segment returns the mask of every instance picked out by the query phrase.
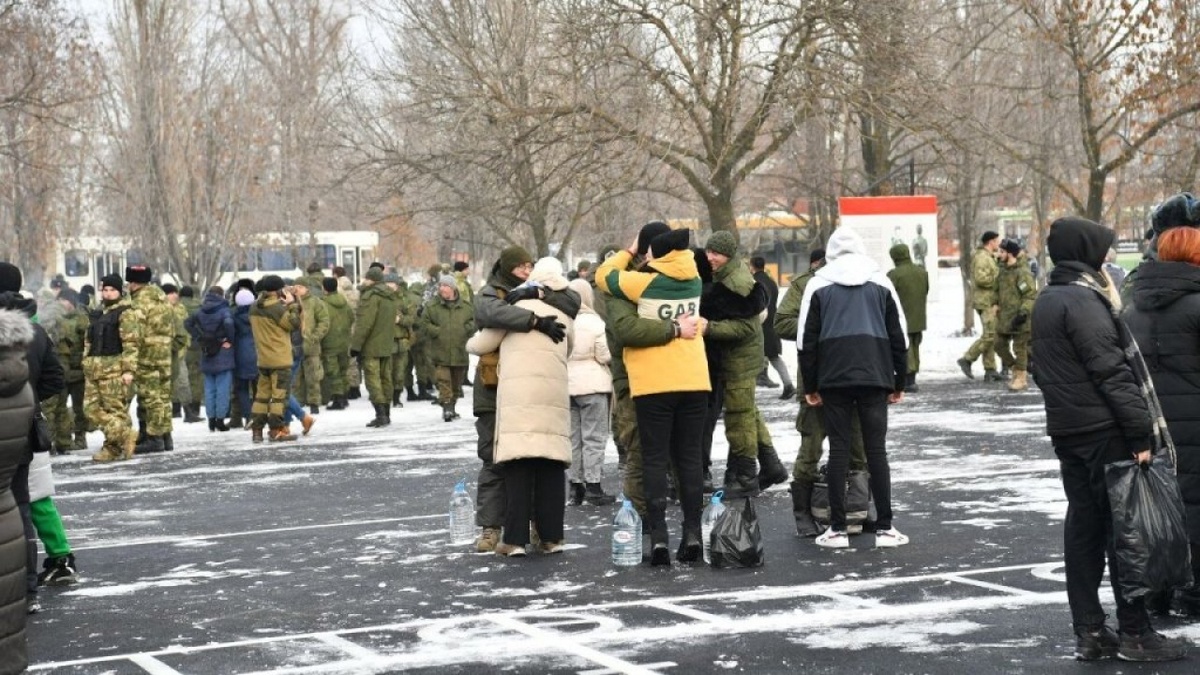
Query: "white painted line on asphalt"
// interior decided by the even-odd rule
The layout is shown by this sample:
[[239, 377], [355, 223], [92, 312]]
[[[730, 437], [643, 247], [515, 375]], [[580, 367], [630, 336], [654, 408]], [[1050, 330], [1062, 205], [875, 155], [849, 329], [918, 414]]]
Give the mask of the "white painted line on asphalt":
[[146, 654], [140, 654], [129, 657], [130, 661], [144, 670], [151, 675], [181, 675], [183, 674], [155, 658]]
[[316, 635], [315, 639], [323, 643], [336, 648], [357, 659], [370, 660], [378, 659], [380, 655], [370, 649], [346, 639], [336, 634], [330, 633]]
[[682, 605], [674, 604], [668, 601], [653, 600], [645, 604], [651, 607], [701, 621], [713, 623], [728, 623], [730, 618], [713, 614]]
[[[618, 671], [606, 668], [604, 669], [595, 669], [578, 671], [578, 675], [619, 675]], [[662, 669], [675, 667], [680, 664], [670, 661], [664, 661], [662, 662], [644, 664], [643, 667], [657, 671]]]
[[893, 473], [891, 477], [891, 483], [919, 483], [942, 482], [949, 480], [978, 479], [997, 476], [1037, 474], [1056, 472], [1060, 469], [1058, 462], [1054, 461], [1053, 466], [1045, 465], [1040, 467], [1036, 466], [1020, 468], [965, 472], [961, 473], [938, 473], [932, 476], [918, 472], [909, 473]]
[[857, 598], [853, 596], [843, 593], [819, 591], [811, 595], [824, 597], [851, 605], [858, 606], [864, 608], [872, 608], [880, 606], [879, 601], [870, 599]]
[[948, 580], [955, 582], [992, 590], [1014, 595], [1038, 595], [1035, 592], [1014, 587], [977, 580], [966, 577], [951, 574], [944, 577]]
[[441, 518], [447, 518], [444, 514], [425, 515], [353, 521], [345, 521], [286, 527], [211, 534], [207, 535], [151, 537], [116, 541], [72, 547], [74, 551], [98, 550], [105, 549], [149, 545], [180, 544], [267, 534], [312, 530], [393, 523]]
[[501, 614], [486, 617], [497, 625], [523, 634], [530, 638], [547, 653], [554, 651], [564, 651], [606, 667], [622, 675], [655, 675], [655, 671], [640, 665], [634, 664], [566, 639], [563, 635], [548, 632], [532, 626], [509, 615]]

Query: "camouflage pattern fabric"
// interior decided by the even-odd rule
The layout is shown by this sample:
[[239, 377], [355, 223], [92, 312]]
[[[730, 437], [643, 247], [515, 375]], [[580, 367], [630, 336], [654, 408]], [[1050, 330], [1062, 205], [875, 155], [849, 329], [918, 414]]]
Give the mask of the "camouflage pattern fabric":
[[[62, 392], [43, 404], [43, 410], [53, 435], [54, 445], [63, 450], [71, 449], [75, 438], [86, 434], [88, 424], [84, 406], [85, 382], [68, 383]], [[71, 403], [68, 407], [68, 397]]]
[[294, 386], [297, 397], [303, 404], [311, 406], [320, 405], [322, 401], [321, 394], [322, 382], [324, 378], [323, 358], [320, 353], [314, 354], [305, 353], [302, 359], [301, 366], [298, 370]]
[[392, 371], [392, 357], [362, 357], [362, 365], [363, 375], [371, 404], [390, 406], [393, 392]]
[[981, 335], [969, 348], [962, 358], [968, 361], [973, 362], [982, 356], [982, 362], [985, 370], [996, 370], [995, 349], [997, 317], [997, 307], [993, 306], [985, 310], [977, 310], [983, 327]]
[[283, 416], [286, 403], [290, 394], [291, 374], [291, 368], [266, 369], [260, 368], [252, 411], [252, 422], [255, 427], [260, 428], [267, 426], [274, 428], [284, 426]]
[[[84, 356], [82, 366], [85, 378], [84, 411], [89, 423], [102, 431], [105, 437], [104, 445], [109, 454], [121, 454], [124, 449], [131, 448], [135, 438], [129, 411], [129, 407], [132, 396], [132, 386], [123, 384], [121, 377], [125, 373], [136, 374], [139, 360], [139, 334], [142, 327], [141, 317], [137, 311], [131, 308], [128, 299], [123, 298], [117, 302], [98, 311], [103, 314], [123, 309], [119, 322], [119, 334], [122, 345], [122, 354], [109, 356]], [[85, 354], [89, 354], [92, 348], [89, 337], [85, 345]]]
[[[725, 386], [724, 407], [725, 434], [729, 445], [730, 455], [749, 458], [757, 458], [759, 441], [758, 416], [754, 398], [756, 382], [752, 379], [730, 383]], [[765, 440], [766, 444], [771, 445], [769, 435]]]
[[344, 395], [348, 388], [347, 379], [347, 371], [352, 362], [347, 352], [336, 352], [331, 350], [322, 352], [322, 368], [324, 375], [320, 388], [323, 402], [328, 402], [334, 395], [339, 396]]
[[140, 323], [140, 338], [138, 348], [138, 368], [135, 374], [135, 390], [139, 405], [139, 419], [144, 416], [147, 426], [147, 434], [151, 436], [162, 436], [172, 431], [170, 381], [172, 352], [176, 345], [176, 315], [161, 289], [154, 285], [146, 285], [131, 294], [131, 306], [138, 312]]
[[[181, 401], [181, 403], [201, 404], [204, 400], [204, 379], [199, 367], [200, 357], [200, 347], [198, 342], [191, 341], [189, 336], [189, 342], [185, 354], [185, 363], [188, 373], [188, 382], [190, 387], [191, 401]], [[199, 310], [202, 303], [201, 298], [180, 298], [179, 302], [185, 309], [187, 318], [193, 315]]]
[[615, 396], [613, 408], [612, 430], [615, 442], [618, 447], [624, 448], [625, 456], [625, 466], [623, 492], [643, 518], [648, 514], [643, 482], [643, 470], [641, 446], [634, 403], [627, 387]]

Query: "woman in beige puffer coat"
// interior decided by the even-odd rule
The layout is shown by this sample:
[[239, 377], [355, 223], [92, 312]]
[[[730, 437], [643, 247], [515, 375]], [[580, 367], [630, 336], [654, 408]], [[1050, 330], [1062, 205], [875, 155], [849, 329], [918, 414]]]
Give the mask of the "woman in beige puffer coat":
[[29, 385], [29, 371], [26, 353], [27, 346], [34, 338], [34, 329], [27, 316], [19, 311], [0, 309], [0, 673], [19, 673], [25, 670], [27, 663], [25, 631], [27, 610], [26, 599], [26, 538], [19, 511], [10, 486], [20, 463], [28, 456], [29, 436], [34, 410], [34, 395]]
[[[542, 299], [553, 293], [571, 293], [564, 278], [561, 262], [554, 258], [543, 258], [536, 263], [527, 283], [539, 287], [538, 297], [517, 300], [515, 304], [541, 317], [552, 317], [564, 327], [566, 339], [556, 343], [542, 331], [508, 333], [495, 329], [482, 329], [468, 342], [467, 349], [474, 354], [489, 353], [499, 347], [501, 365], [498, 372], [497, 404], [494, 461], [505, 474], [506, 514], [502, 541], [494, 550], [501, 556], [525, 555], [531, 519], [538, 529], [543, 554], [562, 551], [565, 496], [565, 469], [571, 462], [570, 415], [567, 370], [574, 317], [567, 315]], [[527, 293], [514, 293], [511, 297], [522, 298]]]

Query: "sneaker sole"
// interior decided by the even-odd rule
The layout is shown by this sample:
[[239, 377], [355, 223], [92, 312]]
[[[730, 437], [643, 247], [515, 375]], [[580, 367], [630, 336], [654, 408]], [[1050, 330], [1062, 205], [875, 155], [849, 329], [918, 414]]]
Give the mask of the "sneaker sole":
[[899, 542], [894, 540], [890, 541], [886, 540], [881, 540], [877, 537], [875, 544], [875, 548], [897, 548], [908, 544], [908, 542]]
[[815, 543], [820, 547], [830, 549], [849, 549], [849, 541], [842, 540], [834, 542], [828, 541], [824, 542], [818, 541]]

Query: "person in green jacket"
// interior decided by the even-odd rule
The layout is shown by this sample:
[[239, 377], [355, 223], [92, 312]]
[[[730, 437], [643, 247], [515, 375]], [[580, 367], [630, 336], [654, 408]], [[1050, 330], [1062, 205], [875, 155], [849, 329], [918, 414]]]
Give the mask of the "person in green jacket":
[[916, 382], [916, 376], [920, 366], [919, 349], [923, 333], [927, 326], [926, 309], [929, 286], [928, 272], [923, 268], [914, 263], [908, 245], [901, 243], [890, 248], [889, 253], [895, 267], [886, 274], [896, 290], [906, 320], [909, 342], [907, 361], [908, 372], [905, 392], [917, 392], [919, 388]]
[[443, 408], [443, 421], [450, 422], [460, 417], [455, 410], [457, 400], [456, 391], [460, 391], [469, 363], [465, 346], [474, 331], [473, 307], [461, 297], [454, 276], [444, 274], [439, 280], [437, 294], [425, 308], [419, 323], [419, 331], [427, 340], [430, 358], [435, 370], [435, 379], [438, 391], [438, 403]]
[[62, 288], [56, 300], [65, 308], [55, 323], [46, 327], [55, 344], [57, 355], [64, 371], [65, 389], [45, 403], [44, 411], [53, 434], [55, 453], [64, 454], [72, 450], [87, 450], [86, 436], [87, 424], [83, 404], [85, 385], [82, 364], [89, 323], [87, 314], [78, 307], [78, 296], [71, 288]]
[[395, 341], [395, 349], [393, 353], [393, 391], [392, 406], [402, 408], [401, 395], [405, 392], [406, 380], [411, 370], [410, 352], [414, 339], [418, 317], [416, 300], [409, 291], [407, 282], [395, 275], [394, 282], [388, 281], [397, 295], [397, 307]]
[[[184, 357], [184, 365], [187, 371], [187, 379], [190, 389], [191, 401], [180, 401], [184, 409], [184, 423], [200, 422], [206, 419], [200, 415], [200, 406], [204, 398], [204, 379], [199, 367], [200, 357], [200, 347], [189, 338]], [[193, 287], [186, 285], [179, 290], [179, 304], [183, 306], [186, 311], [185, 320], [195, 315], [200, 309], [202, 302], [202, 298], [197, 298]], [[182, 334], [187, 337], [186, 330]]]
[[349, 353], [350, 337], [354, 319], [354, 311], [346, 297], [338, 292], [338, 279], [331, 277], [322, 278], [322, 286], [325, 293], [324, 301], [329, 317], [329, 330], [321, 340], [321, 355], [324, 378], [321, 385], [322, 401], [327, 403], [329, 410], [342, 410], [349, 406], [345, 395], [348, 388], [346, 374], [349, 364]]
[[397, 297], [383, 282], [384, 275], [381, 269], [371, 268], [366, 274], [360, 288], [361, 292], [350, 343], [350, 357], [360, 360], [360, 366], [376, 416], [367, 426], [377, 428], [390, 425], [390, 405], [393, 386], [391, 361], [394, 349], [395, 319], [397, 312]]
[[[786, 481], [788, 475], [779, 458], [757, 408], [754, 396], [757, 378], [762, 369], [763, 345], [762, 319], [766, 312], [766, 289], [756, 283], [746, 261], [737, 258], [738, 244], [734, 233], [720, 230], [712, 234], [705, 246], [705, 253], [713, 271], [713, 285], [701, 301], [701, 315], [708, 319], [704, 331], [705, 341], [718, 349], [721, 376], [712, 379], [724, 388], [723, 395], [716, 396], [718, 410], [723, 407], [726, 437], [729, 444], [729, 457], [724, 484], [728, 494], [752, 495], [772, 485]], [[757, 460], [762, 460], [762, 476], [758, 472]]]
[[1012, 377], [1007, 388], [1012, 391], [1021, 391], [1027, 388], [1027, 375], [1031, 334], [1031, 326], [1029, 320], [1038, 291], [1026, 254], [1017, 242], [1007, 239], [1001, 245], [1001, 265], [997, 283], [999, 308], [995, 349], [1005, 370], [1011, 369]]
[[[799, 396], [800, 405], [796, 421], [796, 429], [801, 433], [801, 445], [794, 465], [791, 492], [794, 518], [798, 535], [802, 537], [817, 537], [821, 532], [811, 514], [811, 499], [813, 488], [819, 477], [818, 467], [823, 451], [823, 445], [826, 435], [821, 411], [809, 405], [803, 396]], [[825, 250], [820, 248], [810, 251], [810, 267], [806, 272], [792, 279], [789, 288], [776, 313], [775, 327], [780, 339], [797, 341], [799, 327], [798, 323], [801, 304], [807, 284], [825, 263]], [[859, 420], [856, 414], [852, 417], [852, 435], [849, 470], [853, 472], [866, 471], [866, 459]], [[803, 376], [797, 372], [797, 390], [804, 391]]]
[[324, 377], [322, 359], [321, 342], [329, 331], [330, 319], [327, 306], [319, 294], [323, 294], [322, 282], [314, 281], [312, 277], [303, 277], [293, 286], [301, 305], [303, 342], [302, 347], [302, 362], [294, 388], [297, 398], [310, 408], [310, 414], [318, 414], [321, 401], [321, 384]]
[[425, 342], [415, 329], [416, 323], [423, 311], [424, 303], [424, 286], [414, 283], [409, 285], [406, 293], [408, 302], [412, 306], [414, 314], [413, 330], [411, 334], [407, 358], [407, 366], [402, 383], [394, 383], [398, 386], [403, 386], [407, 392], [407, 401], [431, 400], [426, 391], [418, 387], [418, 377], [414, 372], [417, 368], [417, 361], [422, 355], [425, 348]]
[[971, 267], [972, 299], [974, 308], [979, 315], [982, 326], [982, 333], [957, 363], [967, 377], [974, 380], [971, 368], [975, 360], [981, 357], [985, 369], [984, 381], [999, 381], [1003, 379], [995, 369], [995, 344], [998, 307], [997, 282], [999, 271], [996, 254], [999, 249], [1000, 239], [996, 232], [988, 231], [981, 236], [981, 244], [973, 254]]

